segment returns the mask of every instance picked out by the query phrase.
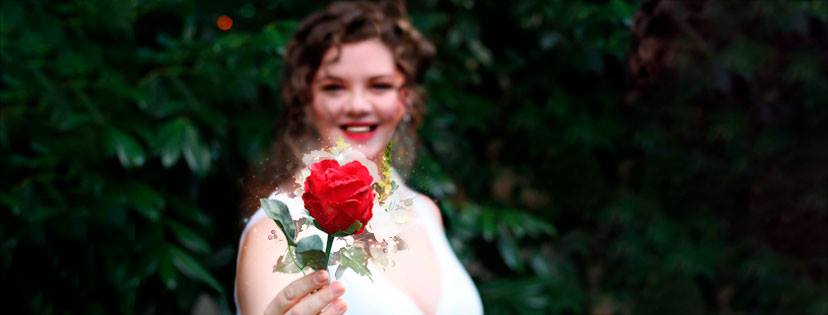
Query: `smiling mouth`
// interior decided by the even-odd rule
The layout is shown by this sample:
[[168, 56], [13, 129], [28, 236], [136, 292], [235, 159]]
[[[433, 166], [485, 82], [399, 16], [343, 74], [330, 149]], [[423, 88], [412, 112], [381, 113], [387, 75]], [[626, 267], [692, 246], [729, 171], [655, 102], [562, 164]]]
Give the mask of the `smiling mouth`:
[[339, 126], [347, 138], [356, 141], [365, 141], [371, 138], [379, 125], [377, 124], [348, 124]]
[[348, 133], [353, 133], [357, 134], [364, 133], [369, 133], [375, 130], [378, 126], [378, 124], [361, 124], [357, 125], [343, 125], [339, 127], [344, 131]]

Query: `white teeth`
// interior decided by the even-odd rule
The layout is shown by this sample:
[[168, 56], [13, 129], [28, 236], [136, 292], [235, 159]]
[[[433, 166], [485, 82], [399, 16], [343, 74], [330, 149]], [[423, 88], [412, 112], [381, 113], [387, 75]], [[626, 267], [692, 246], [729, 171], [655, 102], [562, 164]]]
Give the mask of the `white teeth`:
[[370, 126], [349, 126], [345, 128], [347, 130], [345, 131], [356, 133], [365, 133], [370, 131]]

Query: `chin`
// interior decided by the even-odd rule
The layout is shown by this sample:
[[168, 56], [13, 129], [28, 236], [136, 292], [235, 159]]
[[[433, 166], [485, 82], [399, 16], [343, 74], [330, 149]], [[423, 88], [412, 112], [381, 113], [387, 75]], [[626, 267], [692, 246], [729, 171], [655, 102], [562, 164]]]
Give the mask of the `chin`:
[[387, 145], [391, 139], [393, 133], [386, 129], [381, 127], [373, 133], [370, 138], [355, 136], [352, 134], [348, 134], [339, 130], [333, 134], [335, 139], [338, 137], [344, 139], [347, 144], [356, 149], [366, 156], [366, 158], [376, 161], [381, 159]]
[[375, 160], [381, 156], [384, 150], [385, 146], [380, 144], [372, 143], [348, 143], [352, 146], [365, 155], [369, 160]]
[[[387, 141], [382, 141], [382, 139], [371, 139], [367, 141], [361, 141], [350, 139], [344, 134], [337, 132], [331, 132], [328, 137], [324, 137], [326, 140], [324, 146], [334, 146], [336, 143], [336, 139], [343, 139], [348, 145], [362, 153], [367, 159], [374, 160], [381, 157], [384, 152]], [[383, 137], [378, 134], [373, 136], [381, 138]]]

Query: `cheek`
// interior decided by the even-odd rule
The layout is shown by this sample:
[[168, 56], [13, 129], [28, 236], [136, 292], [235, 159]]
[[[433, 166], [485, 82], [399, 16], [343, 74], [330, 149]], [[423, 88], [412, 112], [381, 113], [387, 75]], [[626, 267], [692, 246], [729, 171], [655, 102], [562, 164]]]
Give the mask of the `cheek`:
[[336, 117], [341, 108], [335, 100], [324, 98], [314, 98], [310, 110], [311, 117], [316, 125], [319, 127], [323, 127], [334, 123]]
[[386, 99], [385, 98], [379, 107], [378, 105], [377, 111], [379, 116], [381, 116], [383, 120], [396, 124], [402, 117], [405, 113], [405, 107], [396, 95], [390, 96]]

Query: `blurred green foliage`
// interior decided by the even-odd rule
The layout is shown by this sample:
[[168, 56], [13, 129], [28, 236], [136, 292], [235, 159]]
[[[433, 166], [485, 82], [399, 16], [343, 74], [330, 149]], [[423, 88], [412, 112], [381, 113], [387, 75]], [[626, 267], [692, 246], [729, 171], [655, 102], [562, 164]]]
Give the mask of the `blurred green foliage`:
[[[435, 66], [427, 76], [428, 110], [417, 165], [410, 176], [411, 184], [440, 201], [452, 243], [477, 283], [489, 314], [613, 314], [828, 314], [828, 233], [828, 145], [828, 56], [828, 5], [822, 1], [519, 1], [430, 0], [409, 3], [412, 20], [440, 48]], [[290, 1], [231, 2], [211, 1], [73, 1], [55, 3], [44, 1], [3, 1], [0, 10], [0, 105], [0, 219], [0, 261], [10, 313], [55, 314], [159, 314], [189, 312], [206, 295], [225, 313], [232, 309], [234, 263], [247, 173], [264, 159], [279, 127], [272, 124], [280, 113], [278, 84], [283, 48], [300, 18], [321, 5]], [[225, 33], [215, 26], [218, 15], [233, 17], [234, 27]]]

